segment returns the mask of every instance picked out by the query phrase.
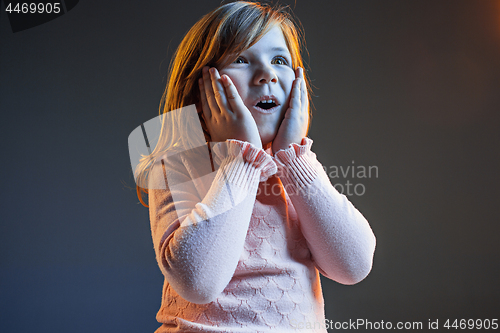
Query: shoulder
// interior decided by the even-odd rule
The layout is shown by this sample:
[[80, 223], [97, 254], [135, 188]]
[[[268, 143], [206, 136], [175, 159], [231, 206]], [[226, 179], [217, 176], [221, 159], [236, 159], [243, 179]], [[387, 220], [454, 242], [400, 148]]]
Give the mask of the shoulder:
[[181, 182], [184, 180], [195, 179], [214, 171], [213, 170], [210, 153], [207, 146], [201, 146], [193, 148], [187, 149], [181, 147], [174, 147], [170, 149], [156, 158], [151, 170], [150, 177], [150, 186], [154, 186], [153, 188], [163, 189], [166, 179], [168, 179], [169, 183], [176, 182], [174, 183]]

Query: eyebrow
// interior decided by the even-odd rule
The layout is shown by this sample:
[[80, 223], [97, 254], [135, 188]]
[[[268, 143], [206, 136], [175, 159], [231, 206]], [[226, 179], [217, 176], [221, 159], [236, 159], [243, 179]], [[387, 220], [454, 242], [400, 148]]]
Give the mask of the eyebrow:
[[282, 47], [274, 47], [269, 50], [273, 51], [284, 52], [289, 52], [289, 50]]

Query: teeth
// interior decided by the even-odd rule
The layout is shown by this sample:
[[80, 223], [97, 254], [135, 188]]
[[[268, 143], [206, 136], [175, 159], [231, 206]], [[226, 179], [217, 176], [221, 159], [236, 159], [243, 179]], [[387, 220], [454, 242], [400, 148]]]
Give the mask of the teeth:
[[270, 100], [264, 100], [260, 102], [264, 103], [271, 103], [274, 101]]

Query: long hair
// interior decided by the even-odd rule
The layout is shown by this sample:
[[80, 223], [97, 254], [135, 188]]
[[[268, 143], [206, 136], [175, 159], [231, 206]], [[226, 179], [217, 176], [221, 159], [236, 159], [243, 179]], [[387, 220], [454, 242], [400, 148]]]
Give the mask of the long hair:
[[[291, 56], [293, 69], [304, 66], [300, 50], [304, 43], [303, 34], [293, 17], [284, 6], [273, 6], [252, 2], [238, 1], [223, 5], [202, 17], [186, 34], [176, 51], [170, 64], [168, 81], [160, 103], [160, 115], [194, 104], [197, 104], [198, 114], [207, 142], [210, 141], [210, 135], [201, 116], [200, 97], [197, 81], [202, 75], [202, 68], [206, 66], [215, 67], [220, 70], [237, 58], [239, 54], [253, 45], [272, 28], [276, 26], [280, 27]], [[142, 199], [142, 192], [148, 193], [147, 184], [149, 171], [158, 158], [174, 147], [194, 148], [189, 135], [180, 135], [187, 132], [191, 120], [176, 115], [179, 113], [172, 113], [169, 117], [163, 116], [160, 135], [156, 147], [150, 155], [142, 157], [135, 171], [137, 187], [137, 194], [141, 203], [148, 208]], [[311, 92], [310, 83], [305, 70], [304, 76], [310, 100]]]

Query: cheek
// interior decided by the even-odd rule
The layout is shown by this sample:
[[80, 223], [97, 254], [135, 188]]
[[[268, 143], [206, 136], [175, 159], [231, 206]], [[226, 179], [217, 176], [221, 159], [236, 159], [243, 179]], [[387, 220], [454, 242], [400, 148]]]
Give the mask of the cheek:
[[288, 105], [291, 96], [291, 92], [293, 84], [292, 86], [291, 82], [290, 84], [285, 84], [283, 87], [284, 93], [285, 91], [285, 97]]
[[226, 71], [222, 70], [221, 72], [220, 70], [220, 75], [226, 74], [231, 80], [242, 98], [245, 93], [246, 89], [246, 87], [244, 83], [244, 79], [241, 74], [233, 73], [230, 71]]
[[287, 73], [287, 75], [285, 75], [282, 81], [282, 86], [287, 98], [291, 95], [292, 85], [293, 87], [293, 82], [295, 79], [295, 75], [293, 74]]
[[230, 76], [231, 80], [236, 88], [241, 98], [242, 97], [243, 99], [245, 92], [245, 86], [241, 81], [236, 78]]

